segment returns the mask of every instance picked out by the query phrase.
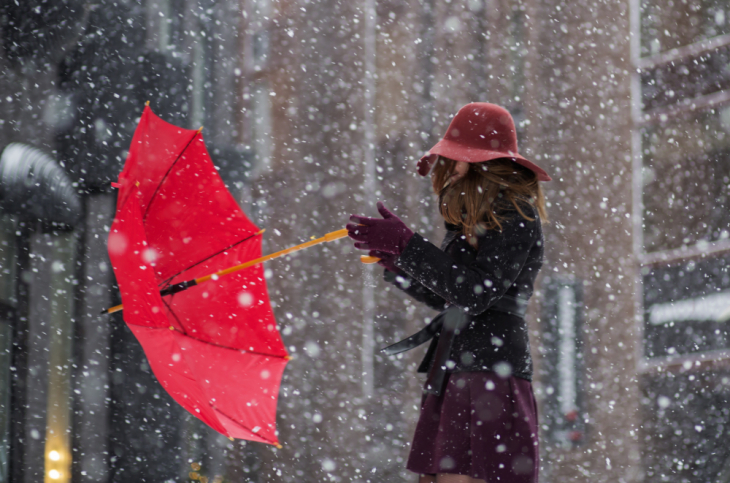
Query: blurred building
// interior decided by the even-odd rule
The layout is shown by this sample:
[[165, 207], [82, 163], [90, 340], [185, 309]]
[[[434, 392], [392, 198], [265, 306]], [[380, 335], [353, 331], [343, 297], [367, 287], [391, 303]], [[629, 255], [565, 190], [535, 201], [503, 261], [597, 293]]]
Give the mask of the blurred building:
[[381, 279], [381, 269], [360, 264], [357, 251], [344, 239], [267, 264], [268, 286], [285, 343], [293, 357], [286, 372], [279, 401], [280, 448], [222, 440], [184, 413], [158, 386], [139, 347], [120, 319], [95, 315], [118, 300], [104, 245], [115, 206], [110, 184], [121, 169], [136, 121], [146, 99], [164, 119], [190, 128], [202, 125], [212, 156], [246, 212], [267, 231], [264, 251], [274, 251], [342, 227], [351, 213], [375, 214], [375, 201], [383, 200], [415, 229], [437, 242], [443, 234], [427, 181], [414, 174], [415, 160], [443, 134], [453, 114], [468, 101], [491, 101], [506, 106], [517, 120], [521, 153], [545, 167], [555, 181], [545, 184], [551, 222], [546, 225], [547, 260], [528, 314], [536, 368], [534, 385], [540, 406], [542, 481], [653, 482], [730, 481], [730, 450], [723, 444], [728, 432], [728, 321], [730, 317], [729, 78], [730, 14], [723, 2], [475, 0], [461, 2], [428, 0], [170, 0], [4, 2], [0, 64], [0, 268], [0, 481], [183, 481], [193, 461], [203, 462], [204, 473], [234, 482], [414, 481], [404, 468], [420, 399], [420, 380], [414, 373], [421, 350], [390, 360], [376, 350], [424, 325], [434, 314], [391, 291]]
[[[437, 239], [441, 232], [426, 182], [413, 174], [414, 161], [442, 135], [452, 114], [467, 101], [492, 101], [510, 108], [519, 124], [522, 152], [547, 168], [555, 180], [545, 185], [550, 205], [547, 262], [530, 314], [537, 371], [535, 384], [542, 416], [542, 478], [546, 481], [726, 481], [730, 454], [722, 445], [726, 434], [728, 279], [728, 158], [723, 145], [727, 130], [727, 8], [719, 3], [583, 2], [487, 0], [449, 1], [261, 2], [259, 17], [252, 19], [254, 59], [243, 72], [254, 88], [249, 112], [257, 119], [267, 160], [255, 182], [268, 222], [289, 228], [268, 242], [283, 246], [343, 224], [351, 211], [373, 213], [375, 200], [383, 199], [420, 231]], [[284, 449], [263, 455], [263, 477], [277, 481], [379, 481], [412, 477], [402, 471], [418, 403], [418, 382], [411, 374], [418, 355], [389, 362], [371, 351], [422, 324], [431, 314], [390, 293], [376, 271], [356, 266], [357, 254], [345, 247], [300, 255], [285, 266], [286, 275], [271, 279], [287, 317], [285, 332], [305, 362], [293, 361], [281, 406]]]
[[241, 142], [240, 86], [237, 75], [242, 62], [241, 7], [237, 1], [187, 1], [183, 0], [113, 1], [40, 0], [1, 3], [2, 47], [0, 54], [0, 206], [1, 221], [0, 372], [0, 482], [182, 481], [191, 470], [190, 463], [203, 463], [199, 473], [208, 477], [253, 474], [244, 444], [228, 442], [185, 413], [157, 383], [136, 340], [119, 317], [99, 316], [101, 310], [119, 301], [105, 246], [116, 198], [110, 186], [120, 172], [138, 118], [146, 100], [166, 120], [187, 127], [205, 125], [208, 145], [232, 191], [242, 189], [251, 156]]
[[723, 2], [706, 2], [699, 5], [679, 5], [667, 10], [662, 2], [646, 2], [636, 16], [633, 51], [636, 70], [632, 78], [633, 114], [635, 244], [642, 290], [637, 300], [642, 359], [639, 365], [642, 424], [640, 435], [646, 481], [730, 481], [730, 451], [724, 443], [728, 435], [730, 384], [728, 324], [730, 313], [730, 144], [730, 79], [727, 67], [730, 48], [730, 9]]

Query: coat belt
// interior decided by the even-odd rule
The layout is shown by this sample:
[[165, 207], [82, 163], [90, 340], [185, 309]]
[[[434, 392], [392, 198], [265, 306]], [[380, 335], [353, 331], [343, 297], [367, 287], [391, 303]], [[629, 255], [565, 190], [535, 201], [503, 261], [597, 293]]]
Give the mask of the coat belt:
[[[435, 336], [439, 336], [435, 356], [424, 387], [424, 392], [439, 395], [442, 388], [446, 372], [446, 366], [451, 350], [454, 337], [469, 324], [469, 318], [465, 312], [456, 306], [451, 306], [433, 319], [428, 325], [416, 333], [380, 351], [388, 355], [393, 355], [413, 349], [430, 340]], [[527, 299], [504, 295], [488, 309], [507, 313], [523, 318], [527, 308]]]

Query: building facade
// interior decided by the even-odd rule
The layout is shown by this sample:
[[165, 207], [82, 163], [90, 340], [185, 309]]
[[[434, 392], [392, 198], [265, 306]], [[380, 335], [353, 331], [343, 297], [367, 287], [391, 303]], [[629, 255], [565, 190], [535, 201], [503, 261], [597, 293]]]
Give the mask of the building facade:
[[255, 471], [244, 444], [227, 441], [187, 414], [162, 389], [148, 366], [143, 351], [120, 317], [99, 316], [102, 309], [118, 304], [119, 297], [106, 251], [106, 238], [115, 210], [115, 195], [110, 185], [121, 171], [134, 128], [146, 101], [163, 119], [185, 127], [205, 125], [208, 148], [233, 192], [242, 189], [251, 159], [239, 138], [242, 134], [237, 71], [242, 62], [241, 5], [237, 2], [157, 0], [146, 1], [69, 1], [3, 2], [0, 66], [0, 131], [2, 215], [2, 320], [0, 324], [0, 482], [183, 481], [199, 465], [198, 473], [213, 480], [238, 474], [241, 480]]
[[[258, 86], [249, 112], [264, 124], [270, 158], [255, 179], [261, 201], [292, 197], [266, 209], [268, 222], [295, 228], [270, 241], [282, 247], [298, 240], [301, 226], [315, 233], [342, 225], [350, 212], [374, 213], [374, 201], [383, 199], [425, 236], [438, 240], [442, 234], [427, 183], [413, 174], [414, 161], [442, 135], [452, 114], [467, 101], [491, 101], [508, 107], [518, 123], [521, 152], [547, 168], [555, 181], [545, 184], [551, 221], [546, 227], [548, 259], [529, 313], [536, 368], [535, 388], [540, 402], [543, 477], [547, 481], [703, 481], [727, 474], [725, 451], [720, 447], [727, 422], [724, 367], [727, 309], [726, 229], [727, 160], [722, 147], [724, 137], [726, 9], [713, 1], [698, 4], [628, 1], [578, 3], [494, 0], [461, 2], [405, 1], [369, 2], [253, 2], [264, 13], [253, 34], [268, 39], [265, 62], [243, 70]], [[282, 398], [282, 440], [296, 443], [263, 454], [263, 477], [284, 480], [376, 481], [386, 475], [413, 478], [402, 471], [418, 403], [418, 381], [411, 376], [418, 354], [389, 362], [371, 351], [420, 326], [431, 314], [392, 293], [369, 268], [356, 267], [357, 254], [346, 247], [325, 254], [303, 254], [285, 266], [287, 276], [269, 280], [282, 293], [279, 307], [295, 322], [283, 330], [304, 361], [290, 369], [289, 390]], [[321, 264], [331, 280], [324, 304], [321, 297]], [[323, 434], [335, 447], [322, 444], [316, 435]], [[337, 379], [350, 389], [330, 389]]]
[[646, 481], [727, 481], [730, 476], [730, 455], [722, 442], [727, 435], [728, 367], [727, 321], [730, 298], [728, 192], [730, 165], [727, 148], [728, 118], [728, 74], [723, 66], [730, 43], [727, 5], [709, 2], [694, 6], [677, 3], [667, 10], [658, 2], [645, 2], [633, 17], [635, 35], [632, 50], [635, 68], [633, 76], [634, 218], [644, 223], [636, 228], [635, 243], [642, 290], [638, 292], [637, 319], [641, 320], [640, 375], [642, 427], [641, 436]]

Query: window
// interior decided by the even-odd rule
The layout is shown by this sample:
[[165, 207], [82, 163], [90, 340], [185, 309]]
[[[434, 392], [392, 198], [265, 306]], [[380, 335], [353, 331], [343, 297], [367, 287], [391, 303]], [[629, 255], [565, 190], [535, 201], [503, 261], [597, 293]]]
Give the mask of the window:
[[247, 63], [248, 73], [254, 80], [253, 86], [250, 92], [250, 137], [255, 156], [253, 171], [254, 177], [263, 171], [267, 170], [270, 165], [272, 152], [272, 106], [270, 82], [268, 78], [267, 66], [270, 55], [270, 35], [269, 28], [272, 12], [272, 4], [270, 0], [253, 0], [249, 5], [247, 14], [248, 22], [247, 28], [250, 42], [250, 59]]
[[730, 254], [722, 256], [687, 260], [662, 266], [647, 267], [643, 276], [644, 288], [644, 353], [646, 358], [671, 358], [676, 356], [715, 351], [730, 348], [726, 326], [730, 318]]
[[634, 93], [636, 130], [634, 135], [637, 159], [635, 186], [639, 191], [641, 226], [638, 247], [642, 264], [644, 340], [645, 359], [670, 358], [726, 348], [726, 328], [714, 321], [719, 315], [702, 312], [698, 306], [708, 310], [713, 300], [730, 288], [724, 281], [730, 248], [730, 67], [730, 19], [725, 17], [730, 11], [723, 1], [709, 0], [695, 2], [644, 0], [641, 9], [641, 42], [635, 55], [638, 65]]
[[0, 316], [0, 483], [4, 483], [9, 481], [9, 477], [8, 473], [9, 467], [10, 446], [11, 382], [10, 369], [12, 360], [11, 356], [12, 344], [12, 327], [9, 321]]
[[669, 119], [665, 122], [651, 125], [642, 129], [642, 173], [644, 220], [644, 251], [649, 252], [678, 249], [697, 244], [729, 239], [730, 225], [730, 107], [720, 107]]
[[272, 131], [272, 121], [271, 114], [272, 108], [268, 83], [262, 81], [254, 88], [252, 107], [252, 128], [253, 145], [255, 153], [255, 161], [254, 172], [260, 172], [268, 168], [270, 164], [272, 145], [271, 137]]
[[[72, 452], [71, 448], [72, 402], [72, 369], [73, 359], [75, 286], [79, 283], [75, 280], [76, 258], [76, 235], [71, 232], [56, 232], [45, 234], [37, 233], [33, 235], [30, 272], [34, 275], [31, 287], [31, 315], [39, 324], [47, 328], [47, 336], [42, 339], [42, 343], [30, 347], [30, 366], [38, 369], [34, 383], [28, 385], [29, 389], [45, 396], [45, 435], [39, 438], [39, 443], [44, 441], [45, 471], [48, 480], [62, 483], [71, 481]], [[28, 414], [31, 418], [40, 416], [40, 414]]]
[[641, 5], [641, 43], [640, 52], [642, 57], [693, 44], [711, 38], [730, 33], [730, 8], [725, 0], [695, 0], [691, 1], [677, 0], [642, 0]]
[[675, 481], [726, 481], [730, 473], [730, 452], [726, 446], [727, 385], [730, 362], [728, 321], [730, 317], [730, 73], [730, 11], [725, 0], [640, 0], [638, 41], [633, 50], [637, 71], [634, 75], [634, 140], [637, 255], [641, 263], [642, 303], [636, 319], [642, 321], [643, 357], [640, 362], [642, 418], [640, 428], [646, 482]]
[[16, 240], [14, 219], [6, 215], [0, 215], [0, 304], [6, 304], [10, 306], [15, 306], [17, 302], [16, 297], [16, 257], [15, 250]]
[[8, 216], [0, 215], [0, 483], [9, 482], [10, 439], [10, 423], [12, 411], [11, 404], [11, 378], [13, 327], [12, 321], [13, 317], [12, 307], [16, 305], [16, 237], [14, 220]]
[[545, 419], [548, 426], [548, 437], [566, 447], [570, 447], [585, 440], [585, 433], [583, 391], [583, 372], [584, 362], [582, 350], [582, 341], [583, 319], [582, 286], [579, 281], [565, 279], [547, 278], [543, 281], [545, 296], [542, 321], [544, 328], [542, 334], [545, 351], [543, 373], [541, 378], [545, 383], [546, 412]]

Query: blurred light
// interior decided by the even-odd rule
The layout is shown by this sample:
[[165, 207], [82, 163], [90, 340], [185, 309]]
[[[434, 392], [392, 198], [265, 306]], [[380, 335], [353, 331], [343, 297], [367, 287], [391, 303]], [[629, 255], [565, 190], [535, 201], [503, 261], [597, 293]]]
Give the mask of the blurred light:
[[108, 248], [111, 253], [116, 255], [118, 254], [122, 254], [126, 251], [128, 243], [126, 238], [123, 234], [117, 233], [113, 233], [109, 235], [108, 244]]
[[244, 307], [248, 307], [252, 305], [254, 300], [254, 298], [252, 294], [246, 291], [242, 291], [238, 296], [238, 302], [240, 306]]
[[159, 255], [155, 249], [151, 248], [148, 248], [143, 251], [142, 256], [142, 257], [145, 262], [154, 266], [155, 262], [159, 259]]
[[52, 451], [50, 451], [49, 456], [50, 459], [54, 461], [59, 461], [61, 457], [58, 451], [54, 450]]
[[52, 479], [59, 479], [61, 475], [59, 471], [57, 470], [53, 469], [49, 471], [49, 477]]

